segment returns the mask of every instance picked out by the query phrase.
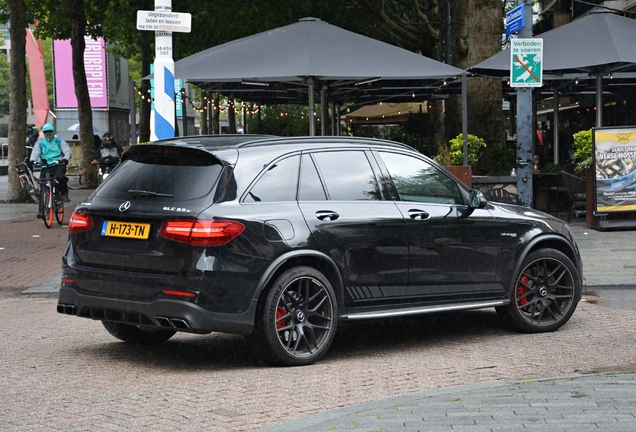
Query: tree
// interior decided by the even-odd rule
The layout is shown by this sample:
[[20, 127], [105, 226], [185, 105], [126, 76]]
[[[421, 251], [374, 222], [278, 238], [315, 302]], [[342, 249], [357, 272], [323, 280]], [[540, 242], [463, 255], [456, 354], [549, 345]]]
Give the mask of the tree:
[[[10, 66], [6, 54], [0, 52], [0, 115], [4, 115], [9, 113], [10, 103]], [[0, 38], [0, 45], [2, 44], [2, 40]]]
[[10, 34], [12, 45], [12, 53], [10, 63], [10, 115], [8, 148], [9, 152], [8, 191], [7, 201], [26, 201], [26, 192], [21, 188], [15, 167], [16, 161], [21, 162], [25, 156], [26, 122], [26, 110], [27, 106], [26, 95], [26, 63], [25, 59], [26, 53], [26, 5], [24, 0], [5, 0], [8, 8], [10, 17]]
[[[471, 133], [484, 139], [488, 145], [484, 156], [491, 152], [501, 149], [505, 144], [505, 135], [503, 123], [502, 102], [502, 84], [500, 79], [486, 78], [471, 78], [468, 83], [468, 111], [469, 115], [468, 128]], [[467, 63], [470, 67], [501, 51], [501, 36], [503, 32], [503, 6], [501, 0], [471, 0], [467, 9], [468, 23], [468, 44]], [[487, 161], [488, 157], [484, 157], [481, 161]], [[483, 168], [488, 170], [488, 166]]]
[[94, 138], [92, 118], [92, 112], [84, 64], [85, 36], [96, 38], [103, 35], [100, 23], [104, 18], [104, 13], [109, 2], [105, 0], [29, 0], [31, 9], [38, 23], [36, 35], [58, 39], [71, 39], [73, 74], [75, 91], [78, 107], [82, 159], [81, 164], [82, 171], [86, 174], [85, 185], [89, 186], [97, 184], [92, 165], [92, 151], [94, 144]]

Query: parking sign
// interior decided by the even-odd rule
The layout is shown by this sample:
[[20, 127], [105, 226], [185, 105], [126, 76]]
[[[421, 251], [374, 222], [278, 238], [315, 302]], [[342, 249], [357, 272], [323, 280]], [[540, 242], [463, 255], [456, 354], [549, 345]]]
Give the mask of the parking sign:
[[531, 39], [511, 39], [511, 46], [510, 87], [542, 87], [543, 55], [543, 39], [539, 38]]

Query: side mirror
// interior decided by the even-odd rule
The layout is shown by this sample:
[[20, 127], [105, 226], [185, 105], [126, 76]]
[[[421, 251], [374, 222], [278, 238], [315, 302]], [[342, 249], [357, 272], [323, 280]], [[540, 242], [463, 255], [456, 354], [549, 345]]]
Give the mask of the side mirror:
[[473, 190], [470, 191], [470, 207], [473, 208], [483, 208], [487, 205], [487, 201], [482, 192], [473, 189]]

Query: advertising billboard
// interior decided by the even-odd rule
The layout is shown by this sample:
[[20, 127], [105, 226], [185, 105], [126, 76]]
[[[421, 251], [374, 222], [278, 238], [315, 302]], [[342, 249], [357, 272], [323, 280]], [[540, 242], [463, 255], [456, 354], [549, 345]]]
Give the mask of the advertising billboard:
[[[103, 38], [93, 39], [87, 36], [85, 40], [84, 64], [86, 73], [87, 84], [92, 108], [108, 108], [109, 95], [108, 94], [106, 53]], [[78, 107], [75, 93], [72, 63], [72, 51], [70, 39], [65, 40], [53, 40], [54, 81], [55, 91], [55, 105], [57, 109], [74, 109]]]
[[599, 214], [606, 213], [632, 211], [636, 210], [636, 126], [634, 127], [613, 127], [593, 128], [592, 134], [595, 171], [595, 212]]

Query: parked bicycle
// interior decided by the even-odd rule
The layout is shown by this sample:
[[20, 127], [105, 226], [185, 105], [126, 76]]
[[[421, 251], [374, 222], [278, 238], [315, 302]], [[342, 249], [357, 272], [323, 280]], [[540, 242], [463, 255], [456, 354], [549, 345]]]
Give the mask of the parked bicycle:
[[21, 186], [27, 193], [31, 200], [37, 204], [39, 203], [40, 193], [40, 184], [33, 171], [29, 166], [28, 155], [22, 163], [16, 163], [15, 169], [17, 170]]
[[82, 168], [80, 164], [67, 165], [66, 177], [77, 177], [77, 184], [69, 182], [67, 185], [69, 189], [77, 189], [81, 188], [82, 184], [82, 180], [83, 172]]
[[53, 221], [53, 217], [55, 214], [55, 218], [60, 226], [63, 222], [64, 216], [64, 204], [61, 195], [58, 191], [58, 182], [55, 177], [55, 173], [51, 171], [43, 171], [40, 178], [41, 198], [42, 202], [41, 206], [44, 223], [47, 228], [51, 228]]

